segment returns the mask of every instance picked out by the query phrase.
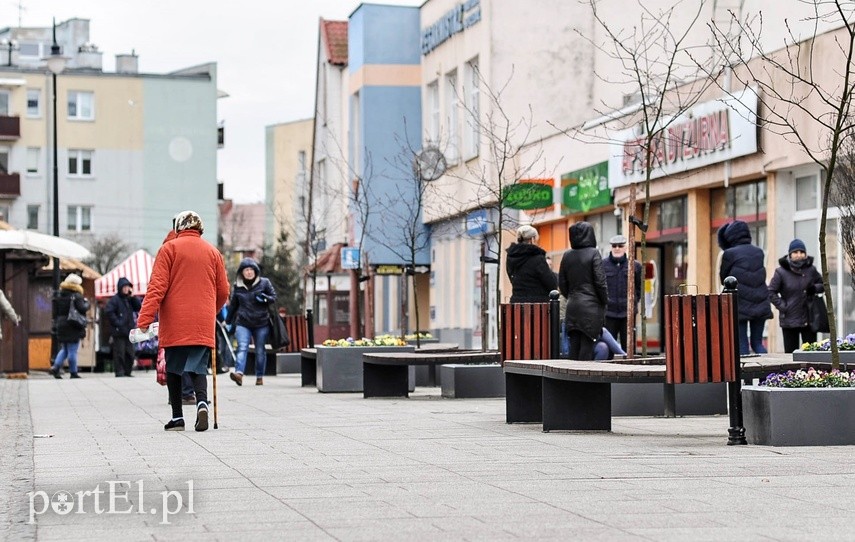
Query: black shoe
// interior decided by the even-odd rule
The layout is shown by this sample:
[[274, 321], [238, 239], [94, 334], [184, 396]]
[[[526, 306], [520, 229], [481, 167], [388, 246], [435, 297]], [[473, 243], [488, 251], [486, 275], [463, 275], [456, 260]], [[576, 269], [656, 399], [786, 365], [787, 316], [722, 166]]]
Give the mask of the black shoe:
[[188, 396], [182, 397], [182, 404], [187, 405], [194, 405], [196, 404], [196, 400], [195, 396], [192, 395]]
[[200, 403], [199, 407], [197, 409], [197, 417], [195, 425], [195, 430], [198, 432], [206, 431], [208, 428], [208, 411], [207, 407], [204, 403]]
[[123, 377], [126, 375], [122, 374], [117, 374], [119, 373], [115, 374], [115, 377]]
[[163, 427], [167, 431], [185, 431], [185, 422], [182, 418], [178, 420], [171, 420]]
[[134, 375], [132, 374], [127, 374], [124, 376], [129, 377], [134, 377]]
[[61, 373], [60, 371], [62, 370], [57, 370], [53, 368], [51, 368], [49, 372], [50, 372], [50, 374], [54, 376], [55, 379], [62, 379]]
[[81, 378], [78, 373], [71, 373], [70, 376], [71, 379], [79, 379]]

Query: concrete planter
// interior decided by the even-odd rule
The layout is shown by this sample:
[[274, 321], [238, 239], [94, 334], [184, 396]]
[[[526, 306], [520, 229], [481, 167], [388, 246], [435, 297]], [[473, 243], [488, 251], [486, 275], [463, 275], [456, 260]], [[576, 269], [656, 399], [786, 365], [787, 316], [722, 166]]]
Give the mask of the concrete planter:
[[744, 425], [748, 442], [752, 444], [775, 446], [810, 446], [855, 445], [855, 388], [777, 388], [762, 386], [742, 386]]
[[439, 373], [441, 377], [441, 391], [442, 397], [451, 398], [472, 398], [505, 397], [505, 379], [501, 365], [496, 364], [482, 365], [446, 364], [439, 367]]
[[[611, 388], [612, 416], [665, 416], [665, 390], [666, 384], [650, 383], [612, 383]], [[708, 383], [704, 384], [675, 384], [675, 407], [677, 416], [696, 415], [708, 415], [727, 414], [727, 383]]]
[[[805, 351], [797, 350], [792, 353], [793, 361], [823, 363], [831, 363], [831, 351]], [[855, 365], [855, 351], [840, 351], [840, 362], [843, 363]]]
[[[414, 352], [414, 346], [392, 347], [377, 346], [373, 347], [330, 347], [318, 346], [316, 364], [316, 384], [319, 392], [363, 392], [363, 370], [362, 355], [366, 353], [387, 352]], [[410, 366], [410, 391], [414, 391], [415, 383], [415, 373], [414, 368]]]

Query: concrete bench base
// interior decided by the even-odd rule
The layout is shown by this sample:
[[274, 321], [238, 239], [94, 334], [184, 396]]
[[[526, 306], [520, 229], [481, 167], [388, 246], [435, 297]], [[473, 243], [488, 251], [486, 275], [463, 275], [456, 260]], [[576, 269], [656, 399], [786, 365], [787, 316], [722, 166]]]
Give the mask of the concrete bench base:
[[277, 353], [276, 358], [277, 372], [280, 374], [297, 374], [301, 373], [301, 353]]
[[[265, 376], [277, 376], [277, 365], [276, 352], [275, 352], [267, 348], [266, 353]], [[244, 374], [253, 376], [256, 374], [255, 351], [254, 346], [250, 346], [247, 355], [246, 364]]]
[[505, 381], [501, 365], [480, 365], [446, 364], [440, 366], [439, 371], [442, 392], [442, 396], [448, 398], [472, 398], [505, 397]]
[[[614, 383], [611, 388], [611, 408], [613, 416], [666, 416], [665, 397], [667, 384], [649, 383], [629, 384]], [[674, 385], [675, 399], [675, 416], [727, 414], [727, 385], [723, 383], [712, 383], [710, 384], [682, 384]]]

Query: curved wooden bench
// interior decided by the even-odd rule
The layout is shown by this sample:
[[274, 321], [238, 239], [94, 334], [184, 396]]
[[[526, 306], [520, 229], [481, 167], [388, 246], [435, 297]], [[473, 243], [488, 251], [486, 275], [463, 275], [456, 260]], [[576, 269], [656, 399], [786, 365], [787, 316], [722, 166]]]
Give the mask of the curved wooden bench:
[[476, 364], [499, 363], [500, 356], [498, 352], [449, 351], [443, 352], [428, 352], [423, 350], [410, 353], [369, 353], [363, 354], [363, 393], [365, 398], [374, 397], [408, 397], [408, 368], [412, 365], [425, 365], [432, 366], [446, 364]]
[[304, 348], [300, 350], [301, 362], [301, 386], [316, 386], [317, 357], [317, 348]]
[[[510, 423], [543, 422], [543, 431], [558, 430], [594, 430], [611, 431], [611, 383], [666, 383], [666, 364], [662, 362], [642, 364], [631, 364], [632, 360], [621, 360], [617, 362], [602, 362], [567, 360], [505, 360], [504, 367], [506, 382], [506, 422]], [[740, 358], [741, 374], [744, 379], [764, 378], [771, 373], [810, 368], [829, 368], [817, 363], [794, 361], [790, 355], [772, 354]]]

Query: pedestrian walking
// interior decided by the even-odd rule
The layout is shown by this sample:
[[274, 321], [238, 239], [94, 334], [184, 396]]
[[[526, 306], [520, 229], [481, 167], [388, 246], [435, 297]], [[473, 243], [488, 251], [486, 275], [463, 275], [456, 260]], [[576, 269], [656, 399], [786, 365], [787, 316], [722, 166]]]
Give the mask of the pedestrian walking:
[[128, 338], [130, 330], [136, 327], [135, 314], [140, 311], [141, 303], [139, 299], [133, 295], [133, 285], [127, 277], [121, 277], [117, 282], [117, 293], [108, 302], [105, 309], [105, 314], [111, 326], [111, 346], [115, 377], [133, 377], [132, 373], [134, 361], [134, 346]]
[[592, 225], [586, 222], [578, 222], [570, 226], [569, 233], [571, 248], [564, 253], [560, 264], [558, 281], [560, 293], [567, 298], [565, 321], [570, 342], [569, 359], [592, 360], [594, 355], [594, 346], [601, 334], [605, 318], [605, 311], [608, 300], [607, 285], [602, 266], [602, 259], [597, 246], [596, 237]]
[[813, 264], [815, 258], [807, 255], [804, 242], [797, 238], [790, 242], [787, 255], [779, 258], [779, 264], [769, 284], [768, 289], [770, 301], [779, 310], [779, 324], [782, 330], [785, 353], [790, 353], [799, 348], [801, 344], [815, 342], [818, 334], [809, 328], [807, 306], [810, 296], [825, 292], [821, 275]]
[[[0, 290], [0, 313], [1, 313], [14, 322], [15, 326], [20, 325], [21, 318], [16, 312], [2, 290]], [[2, 326], [0, 326], [0, 341], [3, 337], [2, 332]]]
[[[622, 235], [616, 235], [610, 238], [611, 249], [609, 255], [604, 259], [602, 264], [606, 279], [608, 294], [608, 302], [605, 315], [605, 327], [613, 338], [619, 341], [622, 350], [627, 351], [627, 336], [628, 316], [627, 312], [628, 288], [628, 258], [626, 252], [627, 238]], [[634, 296], [636, 312], [641, 294], [642, 275], [641, 265], [638, 261], [634, 261]]]
[[72, 304], [78, 313], [85, 315], [90, 307], [90, 302], [83, 297], [82, 279], [79, 275], [71, 273], [59, 284], [59, 291], [52, 301], [53, 328], [59, 348], [50, 372], [57, 380], [62, 378], [61, 372], [63, 364], [67, 361], [69, 368], [70, 378], [75, 379], [80, 378], [78, 371], [78, 353], [80, 342], [86, 335], [86, 327], [68, 318], [68, 315]]
[[763, 334], [766, 320], [773, 318], [766, 279], [765, 255], [762, 249], [752, 244], [752, 239], [749, 226], [743, 221], [737, 220], [719, 227], [717, 234], [719, 246], [723, 251], [719, 275], [721, 283], [729, 276], [735, 277], [738, 282], [737, 296], [738, 306], [738, 336], [741, 355], [768, 353], [763, 343]]
[[182, 402], [182, 372], [191, 372], [197, 404], [196, 431], [205, 431], [208, 427], [207, 374], [215, 339], [213, 334], [217, 310], [228, 300], [229, 286], [222, 256], [211, 244], [202, 239], [203, 223], [198, 214], [192, 211], [183, 211], [176, 216], [174, 229], [177, 235], [174, 239], [162, 245], [155, 260], [147, 291], [138, 320], [138, 327], [145, 332], [159, 314], [159, 344], [164, 348], [167, 368], [167, 384], [173, 417], [163, 426], [166, 431], [183, 431], [185, 427]]
[[262, 385], [266, 366], [266, 356], [265, 347], [270, 331], [268, 305], [276, 301], [276, 293], [269, 279], [260, 276], [260, 269], [257, 262], [251, 258], [244, 258], [239, 265], [232, 291], [226, 319], [227, 328], [233, 330], [237, 343], [235, 369], [229, 376], [240, 387], [242, 383], [250, 341], [254, 342], [255, 356], [256, 385]]
[[517, 234], [517, 242], [510, 245], [506, 252], [506, 270], [512, 285], [511, 303], [544, 303], [549, 301], [549, 293], [557, 288], [556, 276], [550, 267], [547, 261], [545, 250], [535, 244], [539, 237], [537, 230], [528, 224], [518, 227]]

